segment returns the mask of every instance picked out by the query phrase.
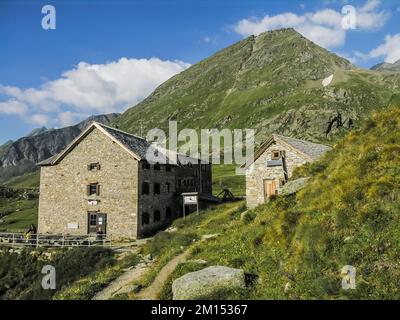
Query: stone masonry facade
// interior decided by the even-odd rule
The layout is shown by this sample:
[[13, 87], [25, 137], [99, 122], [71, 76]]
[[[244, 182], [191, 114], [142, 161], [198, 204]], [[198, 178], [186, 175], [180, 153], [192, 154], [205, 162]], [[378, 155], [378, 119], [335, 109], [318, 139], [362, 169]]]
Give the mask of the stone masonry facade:
[[264, 180], [274, 180], [279, 192], [280, 182], [285, 179], [283, 166], [267, 167], [267, 161], [272, 161], [272, 151], [278, 150], [281, 151], [285, 150], [286, 156], [286, 162], [289, 179], [290, 178], [295, 167], [300, 166], [308, 162], [303, 156], [278, 143], [274, 143], [269, 147], [266, 150], [247, 170], [246, 177], [246, 193], [247, 205], [250, 209], [266, 202], [265, 197]]
[[[184, 192], [199, 192], [211, 194], [211, 164], [151, 164], [142, 159], [136, 159], [116, 141], [107, 136], [99, 127], [94, 126], [58, 161], [53, 163], [51, 159], [41, 165], [38, 230], [39, 234], [86, 235], [99, 227], [103, 228], [102, 232], [114, 238], [127, 238], [131, 239], [144, 237], [166, 226], [174, 219], [180, 216], [182, 201], [180, 194]], [[92, 217], [102, 217], [101, 226], [99, 221], [91, 221]], [[91, 184], [94, 188], [95, 192], [90, 191]]]
[[[98, 130], [94, 129], [58, 164], [53, 166], [45, 166], [41, 167], [38, 233], [84, 235], [88, 233], [88, 212], [94, 212], [107, 213], [107, 234], [127, 238], [136, 238], [137, 234], [138, 198], [138, 162], [118, 145]], [[100, 195], [87, 195], [87, 186], [91, 183], [98, 183], [100, 187]], [[86, 167], [91, 163], [97, 163], [101, 165], [100, 170], [91, 171]], [[68, 224], [77, 224], [77, 228], [69, 229]], [[98, 205], [89, 205], [89, 200], [97, 201]]]

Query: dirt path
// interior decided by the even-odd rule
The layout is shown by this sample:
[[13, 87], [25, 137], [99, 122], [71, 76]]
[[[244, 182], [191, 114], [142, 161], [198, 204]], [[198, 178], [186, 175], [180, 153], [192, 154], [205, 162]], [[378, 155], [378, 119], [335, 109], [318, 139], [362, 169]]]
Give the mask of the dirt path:
[[126, 271], [120, 276], [112, 282], [105, 288], [94, 296], [92, 300], [107, 300], [111, 298], [115, 295], [118, 294], [128, 293], [132, 291], [132, 284], [135, 280], [139, 280], [143, 275], [150, 267], [150, 265], [145, 263], [140, 263], [132, 269]]
[[142, 300], [153, 300], [157, 299], [160, 292], [168, 278], [176, 268], [178, 264], [185, 262], [190, 253], [190, 249], [187, 249], [186, 251], [170, 260], [160, 271], [150, 286], [145, 288], [139, 292], [136, 296], [137, 299]]

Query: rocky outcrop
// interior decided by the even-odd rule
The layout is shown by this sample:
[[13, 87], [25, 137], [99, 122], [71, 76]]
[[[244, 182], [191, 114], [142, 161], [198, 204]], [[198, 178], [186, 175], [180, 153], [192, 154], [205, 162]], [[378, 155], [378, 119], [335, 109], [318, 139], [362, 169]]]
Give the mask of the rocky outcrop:
[[62, 150], [75, 138], [82, 132], [91, 121], [95, 121], [106, 124], [115, 119], [119, 114], [110, 114], [104, 115], [92, 116], [76, 125], [58, 129], [52, 129], [40, 128], [30, 133], [29, 135], [18, 140], [0, 147], [0, 183], [5, 181], [13, 177], [21, 175], [36, 170], [36, 163], [46, 159], [58, 153]]
[[26, 189], [17, 189], [5, 187], [0, 187], [0, 198], [2, 198], [25, 199], [23, 200], [38, 198], [39, 193], [39, 189], [38, 188]]
[[381, 63], [372, 67], [371, 70], [378, 71], [387, 71], [396, 72], [400, 72], [400, 60], [395, 61], [397, 62], [391, 63]]
[[173, 297], [174, 300], [192, 300], [204, 298], [220, 290], [240, 289], [245, 287], [245, 278], [244, 271], [240, 269], [236, 269], [223, 266], [212, 266], [198, 271], [189, 273], [175, 280], [172, 285]]
[[291, 181], [287, 182], [283, 188], [282, 189], [281, 194], [287, 196], [287, 195], [291, 195], [296, 193], [302, 189], [306, 186], [310, 179], [309, 177], [304, 177], [306, 178], [301, 178]]

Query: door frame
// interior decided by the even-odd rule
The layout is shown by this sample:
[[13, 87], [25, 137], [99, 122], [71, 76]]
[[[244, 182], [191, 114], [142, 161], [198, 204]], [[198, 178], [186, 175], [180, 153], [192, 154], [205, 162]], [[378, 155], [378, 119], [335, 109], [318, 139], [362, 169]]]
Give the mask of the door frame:
[[[268, 201], [272, 196], [276, 195], [277, 188], [275, 179], [263, 179], [263, 191], [264, 201]], [[267, 189], [270, 187], [270, 190]]]
[[[107, 234], [107, 214], [99, 212], [88, 212], [88, 234], [96, 234], [101, 231], [101, 234]], [[91, 218], [93, 215], [96, 216], [96, 225], [91, 225]]]

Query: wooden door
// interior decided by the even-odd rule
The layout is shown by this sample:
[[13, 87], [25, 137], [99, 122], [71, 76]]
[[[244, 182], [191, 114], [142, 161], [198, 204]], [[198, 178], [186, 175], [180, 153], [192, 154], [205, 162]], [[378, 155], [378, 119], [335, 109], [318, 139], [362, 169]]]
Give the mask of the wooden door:
[[264, 194], [265, 200], [267, 200], [271, 198], [272, 196], [276, 195], [276, 184], [275, 180], [264, 180]]
[[107, 215], [103, 213], [92, 212], [88, 214], [88, 233], [91, 234], [106, 234], [107, 230]]

